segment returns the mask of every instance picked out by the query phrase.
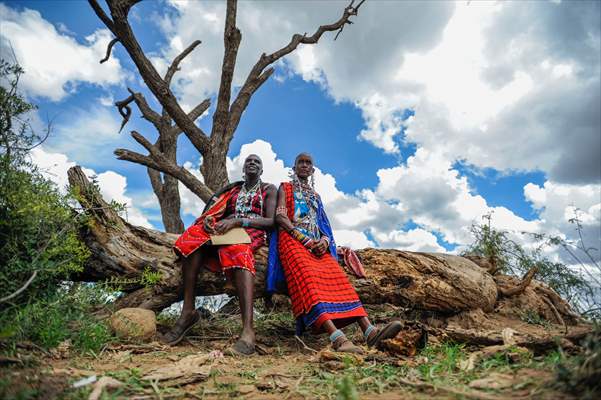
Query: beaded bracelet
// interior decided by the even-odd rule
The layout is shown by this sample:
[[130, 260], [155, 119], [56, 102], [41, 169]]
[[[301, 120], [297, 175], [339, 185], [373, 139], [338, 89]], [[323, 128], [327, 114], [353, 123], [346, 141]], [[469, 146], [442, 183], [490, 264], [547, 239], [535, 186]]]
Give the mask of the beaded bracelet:
[[291, 231], [291, 235], [302, 244], [306, 247], [307, 247], [313, 243], [313, 240], [304, 234], [296, 228]]

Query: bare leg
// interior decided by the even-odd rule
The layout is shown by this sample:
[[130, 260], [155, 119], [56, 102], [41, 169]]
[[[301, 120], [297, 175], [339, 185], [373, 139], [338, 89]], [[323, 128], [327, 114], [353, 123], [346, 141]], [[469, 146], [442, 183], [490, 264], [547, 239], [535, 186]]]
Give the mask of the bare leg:
[[253, 324], [253, 307], [254, 277], [248, 270], [240, 268], [236, 268], [233, 272], [234, 281], [238, 295], [242, 318], [242, 331], [240, 339], [250, 344], [255, 345], [255, 334]]
[[181, 313], [173, 328], [163, 336], [162, 341], [171, 345], [177, 344], [183, 337], [190, 326], [194, 324], [199, 319], [198, 314], [195, 308], [195, 290], [202, 261], [202, 254], [200, 250], [196, 250], [186, 258], [183, 259], [182, 266], [183, 292], [184, 301]]
[[365, 333], [366, 330], [371, 324], [368, 318], [366, 317], [361, 317], [358, 321], [358, 323], [362, 331]]
[[328, 320], [324, 322], [322, 326], [327, 333], [329, 335], [330, 335], [336, 331], [337, 329], [336, 327], [331, 320]]
[[198, 278], [198, 274], [201, 266], [202, 258], [201, 250], [197, 250], [184, 259], [182, 265], [182, 272], [184, 295], [184, 302], [180, 319], [185, 316], [195, 312], [195, 290]]

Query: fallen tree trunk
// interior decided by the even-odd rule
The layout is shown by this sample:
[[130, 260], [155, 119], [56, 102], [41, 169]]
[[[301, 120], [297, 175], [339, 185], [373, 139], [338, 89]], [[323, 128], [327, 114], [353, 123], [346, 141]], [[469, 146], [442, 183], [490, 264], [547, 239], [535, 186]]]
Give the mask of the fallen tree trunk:
[[[103, 200], [98, 191], [89, 182], [80, 167], [73, 167], [68, 171], [69, 182], [79, 195], [78, 199], [90, 217], [90, 223], [82, 235], [92, 254], [83, 271], [77, 278], [81, 280], [94, 281], [110, 280], [118, 284], [127, 295], [118, 301], [117, 307], [140, 307], [158, 311], [181, 299], [181, 268], [171, 247], [177, 236], [132, 225], [125, 221]], [[366, 266], [367, 280], [350, 277], [363, 303], [388, 303], [444, 312], [452, 313], [477, 307], [491, 311], [498, 295], [493, 278], [474, 263], [462, 257], [440, 254], [413, 253], [395, 250], [364, 249], [357, 252]], [[198, 287], [198, 295], [212, 295], [230, 292], [223, 277], [203, 270]], [[262, 297], [265, 293], [265, 254], [259, 254], [255, 287], [255, 297]], [[151, 286], [145, 286], [144, 273], [160, 273], [160, 280]]]
[[[579, 323], [579, 318], [565, 301], [550, 288], [529, 276], [525, 280], [499, 275], [492, 276], [487, 269], [466, 258], [452, 255], [409, 252], [385, 249], [365, 249], [356, 251], [365, 267], [367, 277], [363, 279], [348, 276], [365, 304], [390, 304], [459, 318], [472, 310], [481, 310], [519, 320], [527, 309], [551, 321], [573, 325]], [[103, 200], [98, 191], [88, 180], [80, 167], [73, 167], [68, 172], [69, 181], [90, 220], [81, 236], [91, 251], [91, 255], [82, 273], [73, 279], [85, 281], [112, 281], [126, 294], [116, 302], [117, 308], [138, 307], [159, 311], [181, 299], [181, 267], [172, 248], [176, 235], [132, 225], [125, 221]], [[233, 289], [222, 276], [203, 270], [197, 289], [197, 295], [233, 294]], [[255, 297], [264, 297], [266, 253], [264, 249], [257, 254], [257, 271], [255, 283]], [[147, 280], [150, 273], [159, 279]]]

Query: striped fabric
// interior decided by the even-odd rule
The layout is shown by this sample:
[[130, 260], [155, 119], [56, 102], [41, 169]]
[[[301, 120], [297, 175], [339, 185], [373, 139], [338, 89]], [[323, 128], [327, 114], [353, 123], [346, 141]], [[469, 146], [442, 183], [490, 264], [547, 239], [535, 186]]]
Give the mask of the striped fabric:
[[[353, 322], [358, 318], [367, 315], [354, 289], [350, 283], [345, 273], [329, 252], [318, 258], [285, 231], [280, 231], [278, 247], [279, 255], [285, 275], [294, 315], [306, 327], [311, 327], [314, 331], [319, 332], [323, 323], [331, 319], [338, 328]], [[293, 186], [289, 183], [282, 183], [286, 196], [286, 204], [289, 218], [292, 222], [292, 214], [294, 209]]]

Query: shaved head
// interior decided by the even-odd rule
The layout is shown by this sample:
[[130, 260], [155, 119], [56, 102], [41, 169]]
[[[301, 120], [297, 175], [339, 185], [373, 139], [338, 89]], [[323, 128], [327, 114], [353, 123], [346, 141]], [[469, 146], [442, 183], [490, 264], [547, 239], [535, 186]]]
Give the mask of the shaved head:
[[297, 162], [300, 157], [306, 157], [310, 159], [313, 163], [313, 157], [307, 152], [303, 152], [299, 154], [295, 157], [295, 161], [294, 164], [296, 165]]

